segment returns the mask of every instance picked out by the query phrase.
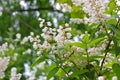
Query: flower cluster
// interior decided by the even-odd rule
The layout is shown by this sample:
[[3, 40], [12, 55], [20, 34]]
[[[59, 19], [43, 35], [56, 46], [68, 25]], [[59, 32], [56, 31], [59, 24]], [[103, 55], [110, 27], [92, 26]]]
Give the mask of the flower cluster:
[[[33, 44], [33, 48], [36, 50], [37, 49], [41, 50], [37, 52], [37, 54], [41, 54], [42, 51], [46, 49], [55, 49], [55, 45], [50, 43], [57, 43], [57, 46], [60, 47], [64, 47], [64, 44], [69, 42], [69, 41], [71, 37], [72, 36], [70, 32], [68, 32], [72, 29], [68, 26], [70, 25], [66, 23], [65, 25], [61, 26], [59, 26], [57, 30], [57, 28], [51, 28], [45, 24], [42, 26], [41, 25], [42, 31], [41, 35], [39, 35], [35, 36], [33, 32], [30, 33], [30, 36], [26, 37], [24, 37], [21, 43], [22, 44], [23, 44], [28, 41], [32, 42]], [[40, 37], [41, 37], [45, 40], [41, 42]], [[43, 22], [43, 21], [41, 21], [40, 24], [40, 26]], [[43, 20], [44, 19], [39, 18], [41, 19], [39, 20]], [[44, 22], [45, 23], [46, 23], [48, 22]], [[43, 27], [44, 26], [46, 27]]]
[[81, 5], [82, 2], [83, 4], [83, 0], [71, 0], [73, 4], [77, 6]]
[[17, 75], [17, 70], [14, 66], [11, 70], [11, 75], [10, 80], [20, 80], [20, 79], [22, 75], [23, 74], [18, 73]]
[[15, 41], [19, 41], [21, 39], [21, 35], [22, 34], [18, 33], [17, 32]]
[[[91, 23], [104, 22], [110, 18], [110, 15], [104, 13], [106, 9], [107, 5], [109, 2], [109, 0], [72, 0], [73, 4], [75, 4], [77, 6], [82, 4], [83, 7], [82, 8], [85, 13], [88, 14], [89, 17], [84, 17], [83, 21], [85, 21], [85, 23]], [[76, 19], [72, 20], [72, 21], [76, 23]], [[82, 22], [81, 21], [80, 19], [78, 23], [77, 21], [78, 24]]]
[[36, 79], [35, 75], [35, 71], [31, 71], [31, 73], [30, 71], [31, 75], [27, 80], [35, 80]]
[[[106, 80], [104, 76], [100, 76], [96, 79], [99, 80]], [[118, 80], [117, 76], [113, 76], [111, 80]]]
[[[80, 35], [78, 39], [79, 42], [84, 45], [84, 44], [87, 45], [86, 49], [85, 49], [82, 47], [77, 46], [73, 45], [71, 45], [72, 42], [76, 42], [75, 41], [72, 37], [72, 34], [70, 33], [71, 29], [67, 23], [54, 28], [51, 28], [50, 25], [46, 24], [47, 22], [43, 19], [40, 18], [39, 21], [40, 19], [40, 26], [42, 33], [39, 35], [35, 35], [32, 31], [29, 36], [23, 38], [22, 42], [20, 43], [23, 44], [28, 41], [31, 42], [33, 47], [38, 55], [39, 55], [45, 51], [49, 51], [48, 56], [49, 54], [49, 58], [55, 59], [55, 58], [54, 54], [55, 55], [57, 54], [61, 60], [65, 60], [65, 62], [61, 64], [65, 66], [68, 65], [66, 66], [71, 66], [75, 65], [76, 66], [80, 69], [84, 69], [88, 64], [87, 55], [88, 53], [89, 57], [100, 56], [100, 57], [105, 55], [103, 54], [102, 54], [106, 47], [107, 39], [109, 38], [106, 38], [99, 43], [99, 45], [95, 45], [95, 44], [91, 47], [90, 45], [89, 48], [87, 44], [88, 44], [90, 43], [87, 43], [92, 41], [91, 36], [90, 38], [90, 34], [86, 33], [86, 32], [85, 33]], [[108, 59], [107, 57], [104, 63], [104, 65], [110, 64], [107, 62], [111, 62], [110, 59], [112, 59], [113, 61], [113, 59], [112, 55], [108, 55]], [[88, 42], [87, 42], [81, 41], [85, 39], [86, 34], [87, 34], [88, 38], [89, 38]], [[84, 21], [78, 18], [77, 20], [76, 18], [76, 23], [83, 22], [84, 22]], [[100, 61], [99, 63], [101, 67], [101, 63], [102, 59], [100, 58], [96, 58], [94, 59]], [[26, 53], [31, 53], [31, 50], [29, 49], [24, 52]], [[96, 64], [97, 63], [88, 62], [92, 65]], [[34, 75], [32, 76], [31, 76], [30, 80], [34, 79]], [[98, 35], [96, 35], [100, 33], [96, 33], [95, 36], [96, 37], [98, 37]], [[71, 59], [71, 61], [67, 61], [67, 59]], [[100, 79], [102, 78], [100, 77], [99, 77]], [[43, 40], [40, 40], [41, 39]]]
[[83, 23], [83, 19], [77, 18], [70, 18], [70, 22], [72, 22], [78, 24]]
[[7, 50], [8, 44], [7, 42], [3, 44], [0, 46], [0, 52], [3, 52]]
[[0, 78], [1, 78], [5, 77], [5, 73], [4, 73], [7, 68], [7, 67], [9, 63], [10, 57], [3, 57], [5, 58], [0, 58]]
[[44, 26], [51, 26], [52, 25], [51, 22], [46, 22], [45, 19], [39, 18], [38, 20], [40, 21], [40, 25], [39, 23], [40, 28]]
[[101, 55], [102, 52], [101, 51], [105, 50], [106, 44], [105, 42], [107, 41], [105, 39], [99, 46], [93, 47], [88, 49], [89, 54], [90, 52], [90, 56], [93, 55]]
[[59, 26], [59, 29], [57, 30], [58, 34], [56, 35], [54, 39], [57, 43], [59, 47], [63, 47], [65, 43], [69, 42], [70, 39], [72, 35], [69, 31], [71, 30], [71, 28], [67, 26], [63, 27], [64, 26]]
[[61, 6], [63, 10], [64, 11], [68, 12], [72, 12], [72, 7], [66, 3], [62, 4], [61, 5]]

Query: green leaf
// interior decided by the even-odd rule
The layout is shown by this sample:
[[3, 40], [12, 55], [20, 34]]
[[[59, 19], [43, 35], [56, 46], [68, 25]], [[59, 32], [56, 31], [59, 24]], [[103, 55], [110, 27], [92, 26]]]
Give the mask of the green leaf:
[[107, 20], [109, 21], [106, 23], [110, 24], [114, 24], [115, 25], [117, 21], [116, 18], [114, 19]]
[[103, 38], [98, 38], [93, 40], [89, 43], [89, 47], [94, 46], [94, 45], [99, 43], [105, 38], [101, 37]]
[[114, 33], [118, 34], [118, 30], [116, 29], [115, 25], [111, 24], [107, 24], [108, 27], [111, 28]]
[[111, 0], [109, 4], [109, 7], [111, 12], [115, 9], [116, 5], [116, 4], [115, 0]]
[[79, 60], [83, 60], [88, 58], [81, 55], [78, 56], [73, 56], [69, 57], [69, 59], [67, 61]]
[[117, 77], [118, 77], [118, 80], [120, 80], [120, 65], [116, 63], [115, 62], [112, 66], [113, 71], [115, 72]]
[[100, 58], [104, 58], [104, 56], [90, 56], [89, 58], [90, 60]]
[[90, 42], [89, 41], [89, 37], [88, 33], [85, 33], [85, 34], [82, 41], [86, 43]]
[[115, 37], [112, 37], [112, 39], [114, 43], [114, 48], [116, 56], [118, 56], [120, 53], [120, 47], [118, 45], [117, 41]]
[[95, 72], [94, 65], [91, 64], [87, 65], [86, 64], [86, 69], [88, 69], [90, 71], [85, 74], [89, 79], [90, 80], [95, 80]]
[[76, 46], [82, 48], [86, 48], [88, 46], [80, 42], [73, 42], [75, 43], [71, 43], [71, 45]]
[[41, 62], [42, 62], [46, 59], [44, 57], [40, 56], [40, 58], [39, 56], [31, 66], [32, 67], [40, 63]]
[[[80, 19], [84, 18], [85, 14], [86, 15], [84, 11], [82, 10], [81, 6], [72, 6], [72, 10], [71, 15], [72, 18], [82, 18]], [[80, 15], [75, 15], [78, 14]]]
[[47, 80], [48, 80], [52, 77], [58, 72], [59, 68], [57, 67], [54, 68], [49, 72], [47, 76]]
[[80, 70], [75, 70], [73, 74], [69, 76], [72, 77], [77, 77], [78, 76], [86, 73], [89, 72], [88, 69], [84, 69], [82, 70], [78, 71]]
[[66, 74], [60, 67], [56, 75], [60, 77], [62, 77]]

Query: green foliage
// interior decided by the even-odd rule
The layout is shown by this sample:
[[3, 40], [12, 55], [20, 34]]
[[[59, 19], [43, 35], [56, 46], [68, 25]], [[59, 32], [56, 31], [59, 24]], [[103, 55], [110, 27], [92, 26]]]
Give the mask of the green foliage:
[[54, 68], [48, 73], [47, 80], [48, 80], [52, 77], [58, 72], [59, 69], [60, 68], [56, 67]]
[[120, 69], [120, 65], [116, 63], [115, 62], [112, 66], [112, 68], [118, 78], [118, 80], [120, 79], [120, 73], [119, 75]]
[[[2, 11], [2, 15], [0, 17], [0, 63], [4, 57], [10, 56], [9, 66], [7, 64], [7, 68], [4, 72], [5, 72], [5, 77], [0, 80], [9, 80], [11, 76], [11, 70], [13, 67], [17, 68], [17, 72], [22, 74], [21, 80], [29, 80], [30, 77], [34, 76], [35, 78], [34, 80], [42, 79], [51, 80], [51, 79], [58, 80], [97, 80], [101, 75], [106, 80], [111, 80], [113, 76], [117, 76], [118, 80], [120, 80], [120, 37], [120, 15], [118, 14], [120, 7], [116, 2], [116, 0], [109, 0], [109, 3], [104, 5], [96, 5], [97, 3], [94, 4], [94, 2], [90, 4], [89, 0], [86, 5], [83, 1], [80, 6], [79, 0], [78, 1], [79, 4], [72, 2], [75, 0], [23, 0], [23, 2], [20, 0], [10, 0], [6, 1], [4, 0], [0, 0], [0, 14]], [[71, 9], [71, 12], [64, 12], [59, 4], [65, 4], [63, 3], [69, 4], [64, 8]], [[4, 45], [3, 46], [4, 42], [8, 42], [8, 46]], [[47, 26], [50, 20], [52, 26]], [[43, 21], [38, 20], [39, 17], [43, 19]], [[38, 26], [42, 24], [42, 29]], [[21, 37], [16, 34], [21, 33]], [[26, 63], [28, 67], [26, 71]], [[31, 75], [27, 75], [28, 71]], [[71, 21], [71, 18], [76, 20]], [[88, 7], [92, 9], [90, 11]], [[1, 64], [0, 67], [0, 72], [1, 71]], [[35, 74], [31, 73], [33, 72], [35, 71]], [[103, 11], [105, 7], [105, 11], [101, 12]], [[73, 30], [68, 30], [71, 28]], [[33, 34], [29, 32], [35, 33]], [[57, 7], [56, 5], [58, 2]], [[94, 1], [100, 1], [96, 0]], [[59, 8], [61, 9], [56, 9]]]
[[103, 38], [99, 38], [92, 40], [89, 44], [89, 46], [94, 46], [95, 44], [99, 44], [101, 41], [105, 39], [106, 38], [101, 37]]
[[120, 46], [119, 48], [117, 40], [114, 36], [112, 39], [113, 39], [114, 45], [115, 54], [117, 57], [120, 53]]
[[39, 56], [34, 62], [31, 66], [32, 67], [37, 65], [45, 60], [45, 58], [41, 56]]

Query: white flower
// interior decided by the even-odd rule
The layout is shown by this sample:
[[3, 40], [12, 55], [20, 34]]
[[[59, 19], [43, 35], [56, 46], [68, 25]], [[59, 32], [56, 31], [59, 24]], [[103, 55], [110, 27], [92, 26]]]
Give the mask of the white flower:
[[103, 76], [99, 76], [97, 80], [104, 80], [104, 77]]
[[48, 28], [49, 27], [44, 27], [46, 28], [42, 29], [42, 32], [45, 32], [43, 33], [47, 32]]
[[19, 53], [14, 53], [14, 55], [13, 59], [16, 60], [17, 60], [18, 54]]
[[118, 60], [118, 64], [120, 64], [120, 57]]
[[114, 76], [113, 75], [112, 80], [118, 80], [117, 77], [118, 76]]
[[23, 44], [27, 42], [28, 41], [28, 37], [24, 37], [22, 41], [21, 40], [21, 44]]
[[33, 44], [33, 48], [36, 49], [38, 48], [38, 45], [35, 41]]
[[43, 18], [38, 18], [39, 21], [43, 20], [41, 19]]
[[106, 9], [109, 2], [109, 0], [72, 0], [73, 4], [77, 6], [81, 5], [82, 2], [82, 8], [85, 13], [89, 15], [89, 17], [88, 18], [78, 19], [71, 19], [71, 23], [72, 22], [79, 24], [84, 21], [86, 23], [93, 23], [104, 22], [110, 18], [110, 15], [104, 13]]
[[61, 3], [61, 7], [62, 7], [64, 11], [71, 12], [72, 12], [72, 7], [66, 3], [62, 4]]
[[13, 44], [10, 44], [9, 47], [14, 50], [15, 48]]
[[66, 33], [67, 38], [71, 38], [72, 34], [70, 33]]
[[116, 5], [117, 4], [119, 7], [120, 5], [120, 1], [118, 0], [117, 1]]
[[70, 21], [77, 24], [83, 23], [83, 19], [77, 18], [70, 18]]
[[40, 37], [41, 36], [37, 35], [36, 38], [39, 39]]
[[26, 53], [30, 54], [32, 51], [31, 49], [27, 49]]
[[69, 27], [69, 24], [67, 23], [64, 24], [66, 25], [64, 26]]
[[63, 29], [63, 25], [62, 27], [60, 24], [59, 29]]
[[30, 35], [33, 36], [34, 36], [34, 32], [30, 32]]
[[47, 22], [47, 25], [50, 26], [52, 25], [51, 22]]
[[0, 47], [0, 52], [2, 52], [7, 51], [8, 43], [7, 42], [3, 43]]
[[37, 55], [40, 55], [41, 53], [41, 51], [37, 51]]
[[17, 33], [16, 36], [17, 39], [20, 39], [21, 38], [21, 34], [19, 33]]
[[9, 61], [10, 57], [3, 57], [5, 58], [0, 58], [0, 78], [3, 78], [5, 75], [4, 71], [6, 70], [9, 63]]
[[0, 11], [0, 17], [2, 15], [2, 11]]
[[71, 0], [73, 4], [77, 6], [82, 5], [80, 4], [84, 1], [82, 0]]
[[43, 23], [41, 23], [39, 24], [40, 28], [44, 26]]
[[27, 80], [35, 80], [36, 76], [35, 78], [35, 71], [31, 71], [31, 73], [30, 71], [31, 75]]
[[31, 36], [28, 37], [31, 43], [32, 42], [34, 41], [34, 38]]
[[11, 75], [10, 80], [20, 80], [20, 79], [22, 75], [23, 74], [18, 73], [17, 75], [17, 70], [14, 66], [11, 70]]

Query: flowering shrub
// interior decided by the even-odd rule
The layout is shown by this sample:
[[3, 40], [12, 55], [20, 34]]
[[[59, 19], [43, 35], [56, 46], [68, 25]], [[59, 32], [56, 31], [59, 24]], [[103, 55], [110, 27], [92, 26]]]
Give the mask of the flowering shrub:
[[[22, 38], [20, 33], [16, 34], [16, 38], [11, 41], [12, 42], [5, 43], [0, 46], [0, 72], [0, 78], [6, 80], [6, 79], [15, 80], [26, 80], [24, 79], [31, 80], [112, 80], [120, 80], [120, 73], [119, 75], [120, 69], [120, 43], [120, 37], [119, 39], [120, 33], [120, 17], [119, 13], [120, 8], [119, 1], [115, 0], [62, 0], [58, 0], [61, 11], [70, 15], [69, 23], [65, 23], [57, 26], [58, 27], [53, 27], [51, 22], [41, 18], [38, 19], [39, 23], [40, 22], [39, 26], [42, 33], [40, 34], [36, 34], [33, 32], [29, 33], [31, 34]], [[17, 71], [17, 67], [18, 69], [18, 74]]]

